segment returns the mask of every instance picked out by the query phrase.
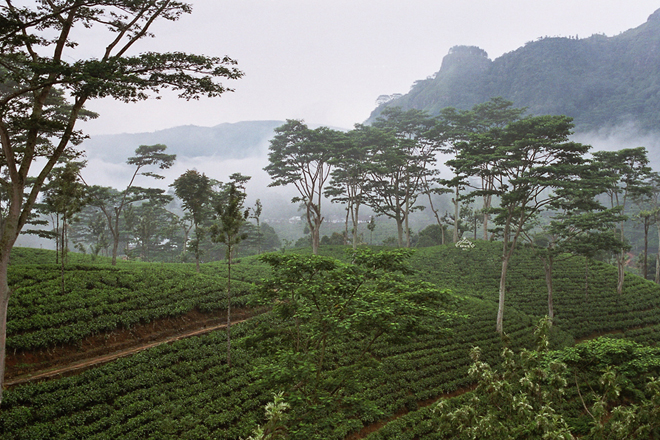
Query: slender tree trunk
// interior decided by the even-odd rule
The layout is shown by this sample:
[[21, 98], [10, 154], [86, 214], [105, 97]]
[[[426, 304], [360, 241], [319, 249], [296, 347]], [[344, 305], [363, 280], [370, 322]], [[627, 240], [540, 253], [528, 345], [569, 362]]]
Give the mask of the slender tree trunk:
[[64, 244], [66, 239], [65, 235], [66, 227], [66, 217], [64, 217], [63, 220], [61, 235], [62, 239], [61, 240], [61, 253], [62, 251], [61, 260], [61, 291], [63, 296], [65, 293], [65, 276], [64, 272], [65, 268], [64, 269], [65, 263], [65, 246]]
[[622, 293], [625, 274], [625, 253], [622, 249], [617, 259], [617, 273], [618, 277], [617, 282], [617, 294], [621, 295]]
[[505, 241], [502, 262], [500, 283], [499, 290], [498, 307], [496, 327], [497, 332], [501, 335], [503, 335], [503, 322], [504, 310], [506, 287], [506, 278], [508, 266], [509, 258], [510, 256], [508, 251], [506, 242]]
[[259, 217], [256, 217], [257, 229], [257, 245], [258, 255], [262, 254], [261, 253], [261, 244], [262, 236]]
[[441, 230], [441, 244], [444, 245], [445, 243], [445, 234], [444, 230], [445, 228], [439, 216], [438, 212], [435, 208], [433, 204], [432, 199], [430, 192], [427, 192], [430, 207], [436, 219], [437, 223]]
[[644, 229], [644, 249], [643, 272], [643, 278], [647, 280], [648, 264], [648, 236], [650, 225], [649, 220], [650, 222], [649, 218], [645, 218]]
[[345, 228], [343, 236], [343, 244], [346, 245], [348, 244], [348, 230], [349, 220], [351, 217], [351, 208], [347, 205], [346, 209], [345, 224]]
[[657, 252], [656, 257], [656, 265], [655, 278], [655, 282], [656, 284], [660, 284], [660, 221], [657, 222], [658, 237], [659, 243]]
[[[488, 224], [489, 216], [488, 211], [491, 205], [492, 201], [492, 194], [483, 194], [483, 205], [482, 209], [483, 213], [483, 239], [488, 241]], [[494, 185], [493, 186], [492, 177], [488, 176], [484, 178], [482, 176], [482, 187], [487, 190], [492, 190]]]
[[357, 204], [353, 207], [352, 211], [353, 219], [353, 249], [355, 250], [357, 249], [358, 241], [358, 235], [359, 213], [359, 204]]
[[456, 243], [458, 242], [459, 228], [459, 189], [457, 185], [455, 192], [455, 196], [453, 200], [454, 204], [454, 225], [453, 242]]
[[550, 255], [549, 257], [543, 258], [542, 259], [544, 265], [546, 286], [547, 286], [548, 298], [548, 312], [549, 322], [551, 326], [554, 318], [553, 297], [553, 282], [552, 278], [553, 264], [553, 259]]
[[502, 265], [499, 291], [498, 306], [496, 329], [499, 334], [503, 336], [503, 319], [505, 299], [506, 289], [506, 279], [509, 261], [514, 252], [518, 237], [522, 229], [523, 222], [519, 219], [516, 231], [512, 240], [510, 228], [511, 221], [509, 218], [504, 227], [503, 242]]
[[8, 302], [12, 292], [9, 288], [7, 280], [7, 274], [9, 255], [9, 251], [3, 251], [0, 260], [0, 404], [2, 400], [5, 374], [6, 352], [7, 317]]
[[228, 266], [227, 289], [227, 326], [226, 330], [227, 338], [227, 364], [231, 369], [231, 331], [230, 333], [231, 325], [231, 275], [232, 255], [231, 257], [232, 250], [230, 246], [228, 246]]
[[12, 200], [8, 214], [6, 218], [0, 239], [0, 403], [1, 405], [5, 379], [6, 349], [7, 323], [7, 312], [9, 300], [12, 293], [8, 284], [8, 270], [10, 254], [20, 230], [20, 208], [22, 204], [22, 198], [23, 188], [19, 185], [15, 185], [10, 193]]
[[56, 214], [56, 261], [56, 265], [59, 264], [60, 244], [60, 233], [59, 218], [59, 214]]
[[[622, 248], [617, 259], [617, 273], [618, 277], [617, 282], [617, 294], [621, 295], [623, 290], [623, 286], [625, 274], [625, 252]], [[622, 243], [625, 242], [624, 227], [624, 222], [620, 222], [620, 239]], [[623, 208], [625, 211], [625, 198], [624, 196]], [[618, 204], [618, 196], [617, 198], [617, 206]]]
[[[113, 239], [112, 257], [111, 264], [112, 266], [116, 266], [118, 250], [119, 246], [119, 213], [116, 213], [117, 217], [116, 216], [115, 224], [114, 228], [110, 228]], [[128, 246], [128, 240], [127, 242], [127, 248]]]
[[403, 247], [403, 220], [401, 217], [400, 213], [397, 212], [397, 214], [395, 218], [397, 225], [398, 241], [398, 245], [400, 248]]

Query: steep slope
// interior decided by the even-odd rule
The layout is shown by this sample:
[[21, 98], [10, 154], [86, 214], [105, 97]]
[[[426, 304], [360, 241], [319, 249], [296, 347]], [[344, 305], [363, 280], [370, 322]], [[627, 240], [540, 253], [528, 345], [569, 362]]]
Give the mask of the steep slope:
[[594, 35], [585, 39], [552, 37], [539, 39], [491, 61], [484, 50], [474, 47], [458, 46], [453, 48], [443, 60], [441, 68], [433, 77], [415, 83], [409, 93], [380, 105], [371, 115], [369, 121], [373, 120], [388, 106], [423, 109], [433, 114], [448, 106], [465, 109], [496, 96], [501, 96], [514, 102], [516, 106], [528, 108], [531, 114], [564, 114], [574, 117], [578, 130], [584, 131], [634, 122], [643, 130], [651, 131], [657, 129], [660, 118], [660, 9], [642, 25], [613, 37]]

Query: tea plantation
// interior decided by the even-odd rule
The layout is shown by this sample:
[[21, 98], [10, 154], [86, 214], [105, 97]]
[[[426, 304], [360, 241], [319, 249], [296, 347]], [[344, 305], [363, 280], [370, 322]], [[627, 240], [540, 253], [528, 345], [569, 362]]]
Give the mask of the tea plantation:
[[[278, 352], [283, 335], [272, 330], [277, 325], [269, 312], [232, 327], [232, 366], [226, 366], [226, 335], [223, 330], [165, 345], [65, 378], [8, 389], [0, 410], [0, 439], [229, 439], [248, 438], [257, 425], [265, 424], [264, 407], [281, 388], [264, 373]], [[414, 333], [406, 339], [382, 338], [369, 347], [370, 365], [352, 372], [353, 380], [339, 391], [346, 405], [320, 404], [314, 410], [314, 426], [291, 423], [288, 438], [345, 439], [371, 424], [398, 416], [369, 435], [368, 439], [421, 439], [454, 438], [430, 403], [441, 397], [455, 407], [471, 398], [476, 380], [468, 372], [472, 363], [469, 352], [477, 345], [481, 350], [481, 360], [496, 368], [505, 345], [516, 351], [535, 348], [534, 327], [547, 312], [547, 295], [542, 264], [531, 250], [520, 248], [510, 268], [504, 326], [507, 335], [504, 341], [495, 331], [500, 260], [498, 243], [477, 242], [475, 248], [464, 250], [449, 246], [419, 249], [410, 260], [414, 271], [406, 276], [432, 283], [442, 290], [445, 310], [454, 313], [447, 328], [420, 315], [419, 325], [430, 330]], [[71, 344], [88, 336], [194, 310], [219, 314], [225, 307], [226, 266], [220, 263], [205, 264], [198, 275], [192, 265], [168, 265], [125, 262], [114, 268], [102, 262], [65, 267], [63, 294], [60, 269], [55, 265], [27, 264], [27, 255], [13, 259], [11, 283], [15, 291], [9, 306], [9, 347], [18, 350], [30, 350], [62, 344]], [[592, 386], [593, 396], [582, 399], [575, 386], [567, 386], [565, 402], [561, 410], [575, 435], [588, 434], [590, 421], [581, 403], [590, 404], [596, 399], [599, 375], [609, 367], [614, 368], [625, 383], [622, 394], [628, 402], [644, 398], [646, 377], [660, 374], [659, 353], [655, 346], [660, 335], [660, 287], [633, 275], [627, 275], [622, 296], [616, 294], [616, 269], [604, 263], [591, 262], [588, 289], [585, 293], [585, 260], [573, 258], [556, 263], [554, 274], [555, 323], [549, 333], [550, 354], [570, 366], [582, 391]], [[237, 278], [231, 306], [252, 306], [255, 286], [269, 276], [269, 268], [255, 258], [243, 258], [231, 271]], [[344, 371], [362, 356], [360, 336], [346, 337], [327, 349], [330, 379], [334, 369]], [[342, 247], [322, 247], [320, 252], [347, 260]], [[604, 337], [574, 346], [576, 341], [608, 334]]]

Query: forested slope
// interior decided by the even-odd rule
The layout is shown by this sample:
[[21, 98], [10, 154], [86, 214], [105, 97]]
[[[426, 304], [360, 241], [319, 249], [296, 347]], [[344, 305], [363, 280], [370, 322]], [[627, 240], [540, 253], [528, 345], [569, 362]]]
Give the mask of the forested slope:
[[372, 121], [387, 107], [417, 108], [436, 114], [445, 107], [468, 109], [493, 97], [501, 96], [513, 102], [516, 107], [527, 107], [531, 115], [562, 114], [574, 117], [577, 131], [585, 131], [634, 122], [641, 130], [656, 131], [660, 120], [660, 9], [650, 16], [647, 23], [616, 36], [594, 35], [588, 38], [566, 37], [544, 37], [490, 61], [486, 52], [476, 47], [459, 46], [452, 48], [444, 59], [440, 70], [434, 76], [415, 82], [408, 93], [383, 104], [374, 110], [368, 121]]

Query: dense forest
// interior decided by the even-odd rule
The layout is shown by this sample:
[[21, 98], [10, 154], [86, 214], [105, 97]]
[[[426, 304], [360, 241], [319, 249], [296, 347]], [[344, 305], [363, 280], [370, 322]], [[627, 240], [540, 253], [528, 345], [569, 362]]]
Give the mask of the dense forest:
[[650, 16], [647, 23], [612, 37], [597, 34], [587, 38], [569, 37], [543, 37], [531, 42], [494, 60], [490, 60], [486, 52], [478, 47], [459, 46], [452, 48], [444, 59], [440, 70], [431, 77], [415, 82], [408, 93], [401, 96], [381, 97], [385, 101], [372, 114], [368, 121], [373, 121], [386, 107], [416, 108], [436, 115], [445, 107], [468, 109], [495, 96], [501, 96], [513, 102], [517, 107], [526, 107], [531, 114], [563, 114], [573, 117], [579, 132], [633, 123], [641, 130], [656, 131], [659, 123], [660, 105], [660, 9]]

